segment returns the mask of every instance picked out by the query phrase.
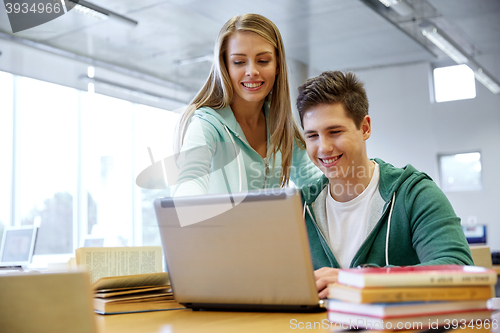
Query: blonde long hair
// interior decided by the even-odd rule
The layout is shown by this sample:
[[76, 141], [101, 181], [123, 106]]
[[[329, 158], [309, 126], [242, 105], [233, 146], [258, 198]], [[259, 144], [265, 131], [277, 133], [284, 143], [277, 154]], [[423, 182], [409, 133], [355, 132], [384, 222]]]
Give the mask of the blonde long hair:
[[[200, 91], [180, 117], [176, 130], [174, 146], [174, 152], [180, 152], [189, 120], [197, 108], [206, 106], [216, 110], [226, 108], [232, 101], [234, 93], [225, 58], [229, 37], [237, 31], [246, 31], [256, 33], [274, 46], [277, 52], [277, 60], [279, 71], [272, 89], [265, 101], [270, 104], [268, 130], [271, 135], [267, 157], [274, 157], [278, 151], [281, 151], [282, 159], [280, 182], [281, 186], [287, 185], [290, 177], [290, 170], [292, 162], [293, 140], [297, 140], [298, 145], [303, 147], [303, 141], [301, 133], [293, 117], [291, 107], [289, 87], [284, 45], [279, 31], [275, 24], [267, 18], [257, 14], [246, 14], [235, 16], [226, 22], [220, 31], [214, 47], [214, 59], [209, 77]], [[273, 170], [275, 166], [273, 162]]]

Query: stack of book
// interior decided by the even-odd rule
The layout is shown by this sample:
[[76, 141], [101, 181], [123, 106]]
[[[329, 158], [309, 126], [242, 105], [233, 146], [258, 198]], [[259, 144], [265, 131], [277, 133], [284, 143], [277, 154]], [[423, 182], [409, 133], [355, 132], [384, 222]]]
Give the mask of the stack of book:
[[496, 284], [497, 276], [495, 270], [474, 266], [442, 265], [440, 266], [421, 266], [345, 269], [339, 270], [338, 282], [329, 286], [329, 298], [327, 302], [328, 319], [342, 328], [357, 329], [361, 328], [387, 330], [413, 330], [420, 329], [470, 327], [479, 329], [492, 327], [491, 312], [487, 306], [487, 300], [492, 297], [492, 285]]
[[186, 308], [174, 300], [168, 273], [163, 272], [162, 259], [162, 248], [158, 246], [141, 246], [139, 247], [84, 247], [76, 250], [75, 264], [89, 272], [91, 285], [94, 293], [93, 305], [96, 313], [103, 314], [112, 314], [179, 309]]
[[140, 274], [127, 276], [111, 277], [102, 278], [91, 285], [94, 292], [94, 301], [93, 301], [95, 312], [101, 314], [112, 314], [138, 312], [183, 309], [184, 307], [175, 301], [171, 290], [168, 273], [152, 273], [148, 274]]

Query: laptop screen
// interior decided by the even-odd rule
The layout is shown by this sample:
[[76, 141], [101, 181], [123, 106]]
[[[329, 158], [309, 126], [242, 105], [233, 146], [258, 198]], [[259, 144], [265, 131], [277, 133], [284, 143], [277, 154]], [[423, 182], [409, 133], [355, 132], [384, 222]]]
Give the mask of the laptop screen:
[[20, 227], [7, 227], [4, 231], [3, 237], [0, 249], [0, 266], [19, 266], [28, 265], [31, 261], [33, 254], [36, 240], [37, 228], [32, 226], [22, 226]]

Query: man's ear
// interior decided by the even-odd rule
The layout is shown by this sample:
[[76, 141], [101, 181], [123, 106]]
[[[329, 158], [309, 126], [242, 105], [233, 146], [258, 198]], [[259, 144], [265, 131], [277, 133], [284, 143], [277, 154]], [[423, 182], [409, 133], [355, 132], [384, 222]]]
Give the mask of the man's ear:
[[363, 133], [363, 139], [366, 140], [371, 136], [371, 120], [370, 116], [366, 115], [362, 121], [360, 127]]

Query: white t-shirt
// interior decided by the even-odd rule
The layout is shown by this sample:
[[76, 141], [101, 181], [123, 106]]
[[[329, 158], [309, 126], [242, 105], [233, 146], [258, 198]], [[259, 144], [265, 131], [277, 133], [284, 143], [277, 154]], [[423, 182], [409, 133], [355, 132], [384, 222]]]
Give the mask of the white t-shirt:
[[349, 268], [352, 261], [358, 250], [368, 235], [368, 222], [372, 199], [378, 190], [379, 184], [380, 173], [378, 164], [375, 161], [375, 167], [372, 178], [369, 184], [362, 193], [355, 198], [347, 202], [338, 202], [333, 199], [330, 192], [326, 197], [326, 212], [328, 224], [329, 236], [333, 253], [341, 268]]

